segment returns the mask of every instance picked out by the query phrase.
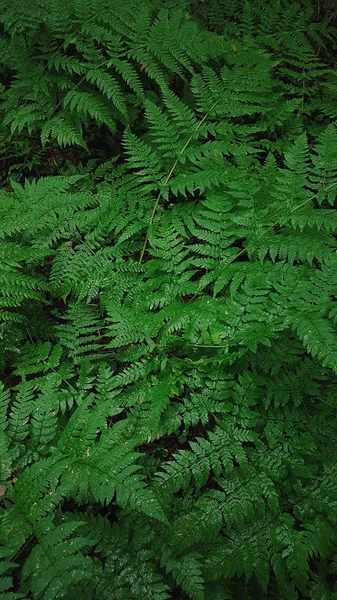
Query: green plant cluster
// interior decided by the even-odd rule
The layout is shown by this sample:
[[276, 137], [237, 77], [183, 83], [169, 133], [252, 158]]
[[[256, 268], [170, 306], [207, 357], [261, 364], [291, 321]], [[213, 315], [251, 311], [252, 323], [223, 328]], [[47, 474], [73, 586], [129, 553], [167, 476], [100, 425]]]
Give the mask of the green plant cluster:
[[3, 0], [0, 10], [1, 151], [2, 185], [0, 192], [0, 395], [0, 589], [3, 600], [337, 600], [337, 237], [337, 111], [336, 30], [331, 20], [321, 22], [314, 5], [304, 0], [203, 0]]

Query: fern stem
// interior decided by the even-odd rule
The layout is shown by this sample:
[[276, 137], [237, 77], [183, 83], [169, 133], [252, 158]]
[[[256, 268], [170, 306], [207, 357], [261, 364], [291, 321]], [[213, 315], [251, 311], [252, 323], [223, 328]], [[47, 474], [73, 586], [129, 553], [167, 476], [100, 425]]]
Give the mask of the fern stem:
[[[194, 136], [195, 132], [197, 132], [208, 117], [220, 101], [220, 97], [211, 107], [209, 110], [200, 121], [193, 131], [180, 151], [169, 172], [163, 183], [163, 186], [166, 186], [173, 174], [179, 162], [180, 158], [187, 148], [192, 140]], [[148, 241], [149, 236], [149, 232], [154, 220], [162, 194], [162, 191], [159, 191], [158, 195], [155, 202], [151, 215], [147, 229], [143, 246], [141, 252], [138, 264], [142, 264], [143, 259], [146, 249]]]
[[[295, 212], [304, 206], [309, 202], [315, 199], [318, 193], [316, 193], [303, 202], [292, 209], [291, 209], [289, 215]], [[225, 269], [232, 264], [235, 260], [247, 252], [247, 248], [244, 248], [229, 261], [224, 265], [223, 269]], [[267, 233], [280, 223], [278, 219], [268, 227], [257, 239], [258, 241], [264, 237]], [[337, 186], [337, 182], [336, 182], [325, 188], [325, 192], [329, 190], [336, 186]]]
[[[229, 261], [223, 266], [223, 271], [228, 267], [234, 262], [241, 256], [245, 254], [248, 248], [244, 248], [239, 252]], [[290, 214], [298, 210], [308, 203], [316, 198], [317, 194], [313, 195], [306, 200], [292, 209], [291, 208]], [[258, 237], [258, 241], [264, 237], [269, 231], [279, 224], [279, 219], [273, 223]], [[336, 186], [337, 186], [337, 182], [325, 188], [325, 192], [329, 190]], [[198, 296], [195, 294], [188, 300], [188, 304]], [[215, 347], [221, 347], [220, 345]], [[206, 346], [209, 347], [211, 346]]]

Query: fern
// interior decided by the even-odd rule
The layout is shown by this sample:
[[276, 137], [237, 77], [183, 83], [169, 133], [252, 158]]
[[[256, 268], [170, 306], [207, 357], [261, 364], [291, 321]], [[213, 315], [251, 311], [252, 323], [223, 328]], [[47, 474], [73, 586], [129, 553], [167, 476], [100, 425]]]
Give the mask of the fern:
[[[3, 5], [2, 20], [7, 36], [16, 31], [18, 37], [11, 41], [4, 60], [5, 67], [15, 69], [18, 75], [18, 82], [4, 93], [3, 109], [6, 113], [5, 123], [10, 126], [12, 132], [28, 129], [29, 133], [41, 132], [42, 143], [54, 138], [62, 145], [78, 143], [85, 147], [81, 126], [88, 127], [91, 119], [99, 125], [105, 124], [113, 133], [119, 121], [127, 123], [135, 118], [127, 108], [124, 96], [126, 89], [131, 96], [130, 104], [139, 112], [144, 100], [144, 78], [145, 74], [165, 91], [173, 72], [185, 80], [185, 73], [192, 72], [196, 63], [221, 55], [221, 44], [215, 36], [199, 29], [195, 23], [189, 21], [184, 11], [176, 11], [173, 17], [169, 18], [169, 12], [158, 3], [146, 5], [138, 1], [136, 11], [133, 3], [115, 1], [96, 8], [96, 3], [87, 2], [83, 7], [73, 2], [71, 6], [66, 3], [52, 4], [46, 13], [38, 0], [34, 6], [35, 16], [33, 20], [27, 19], [25, 6], [19, 4], [16, 9], [8, 5]], [[30, 67], [22, 68], [22, 58], [28, 62], [36, 39], [40, 48]], [[20, 30], [13, 28], [13, 23], [22, 21], [25, 25], [26, 45], [20, 42]], [[69, 50], [75, 48], [75, 54]]]
[[333, 23], [319, 23], [311, 2], [218, 2], [97, 0], [28, 3], [6, 1], [1, 8], [1, 155], [4, 185], [0, 192], [0, 343], [1, 351], [0, 422], [0, 482], [1, 588], [4, 598], [67, 598], [131, 600], [317, 599], [336, 598], [336, 397], [337, 375], [336, 244], [337, 138], [333, 100], [335, 32]]

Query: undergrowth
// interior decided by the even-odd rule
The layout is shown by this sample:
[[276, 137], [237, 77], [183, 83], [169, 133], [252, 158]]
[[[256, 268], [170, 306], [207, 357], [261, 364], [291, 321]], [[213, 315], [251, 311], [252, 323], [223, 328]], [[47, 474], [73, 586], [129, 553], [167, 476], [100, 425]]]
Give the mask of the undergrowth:
[[337, 599], [336, 407], [337, 375], [337, 229], [336, 32], [333, 15], [307, 1], [141, 0], [3, 0], [0, 11], [1, 153], [0, 228], [0, 340], [1, 350], [0, 445], [1, 589], [3, 599], [143, 600], [332, 600]]

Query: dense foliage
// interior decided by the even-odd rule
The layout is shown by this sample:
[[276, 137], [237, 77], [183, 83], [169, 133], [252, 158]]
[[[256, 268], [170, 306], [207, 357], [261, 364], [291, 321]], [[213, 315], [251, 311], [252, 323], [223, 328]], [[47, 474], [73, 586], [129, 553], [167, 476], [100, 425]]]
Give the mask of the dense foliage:
[[13, 599], [188, 600], [337, 600], [337, 424], [335, 419], [337, 383], [337, 130], [337, 72], [333, 64], [337, 38], [333, 18], [307, 1], [174, 0], [3, 0], [0, 9], [1, 152], [0, 229], [0, 337], [1, 357], [0, 436], [1, 598]]

